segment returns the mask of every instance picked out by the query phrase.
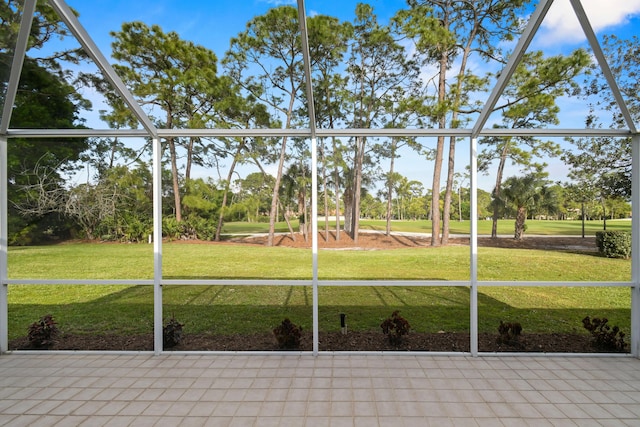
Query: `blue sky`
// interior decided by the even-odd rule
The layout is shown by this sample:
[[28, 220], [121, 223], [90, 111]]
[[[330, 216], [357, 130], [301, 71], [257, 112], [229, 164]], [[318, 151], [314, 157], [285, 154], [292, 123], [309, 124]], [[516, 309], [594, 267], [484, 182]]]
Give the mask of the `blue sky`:
[[[296, 5], [296, 1], [288, 0], [187, 0], [183, 1], [167, 0], [154, 1], [146, 0], [129, 1], [119, 0], [69, 0], [68, 4], [80, 12], [80, 20], [102, 48], [109, 49], [109, 31], [118, 30], [122, 22], [140, 20], [149, 24], [159, 24], [166, 31], [176, 31], [184, 38], [207, 46], [222, 56], [230, 38], [243, 30], [246, 23], [254, 16], [262, 14], [271, 7], [286, 4]], [[596, 31], [613, 31], [623, 36], [637, 32], [640, 13], [640, 0], [583, 0], [583, 5]], [[569, 48], [585, 41], [571, 7], [569, 0], [555, 0], [538, 37], [537, 47], [552, 50]], [[325, 0], [306, 0], [307, 14], [327, 14], [347, 20], [351, 20], [358, 0], [331, 1]], [[406, 6], [405, 0], [369, 0], [381, 20], [385, 21], [397, 10]]]
[[[297, 1], [285, 0], [182, 0], [135, 0], [69, 0], [68, 4], [80, 13], [80, 21], [100, 48], [109, 56], [111, 39], [109, 32], [119, 30], [123, 22], [139, 20], [149, 24], [158, 24], [166, 31], [176, 31], [184, 38], [212, 49], [221, 60], [228, 47], [230, 38], [241, 32], [252, 17], [262, 14], [270, 8], [285, 4], [295, 5]], [[571, 7], [570, 0], [555, 0], [540, 31], [534, 40], [532, 48], [541, 49], [551, 54], [564, 53], [584, 45], [585, 38]], [[583, 5], [597, 34], [614, 33], [623, 38], [638, 35], [640, 27], [640, 0], [583, 0]], [[328, 14], [346, 20], [352, 20], [357, 1], [353, 0], [332, 1], [328, 0], [306, 0], [307, 14]], [[560, 128], [583, 127], [584, 103], [567, 100], [563, 104]], [[379, 18], [383, 23], [398, 10], [406, 5], [405, 0], [369, 0]], [[429, 188], [431, 178], [425, 172], [424, 164], [405, 161], [402, 173], [413, 179], [419, 179]], [[103, 108], [95, 94], [86, 91], [85, 96], [94, 101], [94, 112], [87, 115], [88, 125], [97, 128], [105, 127], [97, 118], [97, 110]], [[566, 167], [557, 160], [548, 159], [550, 172], [555, 175], [565, 173]], [[468, 157], [464, 143], [459, 148], [459, 164], [466, 164]], [[493, 183], [490, 178], [480, 183], [482, 188], [490, 190]], [[512, 175], [518, 170], [512, 169]], [[483, 67], [479, 62], [476, 67]]]

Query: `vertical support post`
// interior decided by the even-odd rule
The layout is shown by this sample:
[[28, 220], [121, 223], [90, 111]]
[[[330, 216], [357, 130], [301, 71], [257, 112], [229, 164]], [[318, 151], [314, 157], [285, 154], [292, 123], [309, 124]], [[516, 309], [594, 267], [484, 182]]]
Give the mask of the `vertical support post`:
[[478, 277], [477, 273], [478, 269], [477, 226], [478, 217], [477, 184], [477, 137], [471, 137], [470, 140], [470, 350], [473, 357], [478, 357]]
[[305, 78], [309, 121], [311, 142], [312, 170], [312, 216], [311, 220], [312, 226], [312, 266], [313, 274], [312, 278], [313, 322], [313, 352], [314, 356], [318, 354], [319, 341], [318, 334], [318, 251], [317, 236], [318, 232], [317, 207], [317, 198], [318, 194], [317, 187], [317, 151], [316, 122], [314, 104], [311, 68], [311, 62], [309, 48], [305, 0], [297, 0], [298, 17], [300, 28], [300, 38], [302, 45], [303, 67]]
[[631, 199], [633, 212], [632, 213], [632, 279], [633, 285], [631, 289], [631, 354], [640, 359], [640, 211], [640, 135], [637, 134], [632, 137], [632, 195]]
[[8, 349], [8, 291], [7, 287], [8, 273], [8, 195], [8, 171], [7, 173], [8, 160], [7, 149], [8, 141], [6, 136], [1, 136], [0, 139], [0, 354], [5, 353]]
[[161, 179], [162, 175], [162, 165], [161, 161], [162, 151], [160, 139], [158, 137], [154, 137], [152, 142], [153, 146], [153, 239], [154, 261], [154, 345], [154, 354], [159, 355], [163, 350], [163, 309], [162, 286], [162, 183]]
[[28, 43], [28, 39], [31, 28], [36, 6], [36, 0], [26, 0], [24, 4], [18, 36], [13, 56], [12, 63], [6, 89], [0, 122], [0, 180], [0, 354], [8, 352], [8, 224], [8, 139], [6, 134], [11, 118]]
[[317, 138], [311, 137], [311, 158], [312, 180], [312, 204], [311, 211], [312, 233], [312, 282], [313, 324], [313, 355], [316, 356], [319, 350], [319, 322], [318, 267], [318, 178], [317, 155]]

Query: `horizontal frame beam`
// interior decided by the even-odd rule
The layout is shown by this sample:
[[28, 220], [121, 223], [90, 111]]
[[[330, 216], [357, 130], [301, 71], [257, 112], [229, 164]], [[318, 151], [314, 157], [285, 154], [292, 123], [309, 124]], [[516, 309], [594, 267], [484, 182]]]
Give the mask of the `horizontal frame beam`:
[[[318, 280], [318, 285], [325, 287], [420, 287], [471, 287], [471, 281], [439, 281], [417, 280]], [[260, 280], [244, 279], [163, 279], [160, 284], [168, 286], [312, 286], [312, 279], [293, 280], [267, 279]], [[477, 281], [478, 287], [635, 287], [634, 281], [626, 282], [622, 281], [610, 282], [588, 282], [566, 281], [558, 282], [536, 281]], [[9, 285], [135, 285], [146, 286], [154, 284], [154, 280], [129, 280], [125, 279], [103, 280], [77, 280], [55, 279], [51, 280], [39, 279], [8, 279], [5, 283]]]
[[[312, 138], [312, 131], [308, 129], [158, 129], [157, 133], [159, 138], [192, 137], [280, 137], [287, 136], [291, 137]], [[472, 137], [473, 129], [351, 129], [316, 129], [316, 137], [353, 137], [357, 136], [374, 137], [434, 137], [441, 136]], [[627, 129], [559, 129], [484, 129], [480, 132], [479, 137], [507, 137], [511, 136], [538, 137], [629, 137], [637, 135]], [[32, 129], [8, 129], [7, 138], [76, 138], [99, 137], [119, 137], [152, 138], [150, 134], [144, 130], [136, 129], [131, 130], [95, 129], [58, 129], [54, 130]]]

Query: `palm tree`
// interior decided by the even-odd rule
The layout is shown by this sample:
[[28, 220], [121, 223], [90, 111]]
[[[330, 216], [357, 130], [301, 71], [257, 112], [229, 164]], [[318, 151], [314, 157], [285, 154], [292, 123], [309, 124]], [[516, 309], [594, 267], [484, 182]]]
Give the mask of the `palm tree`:
[[522, 241], [525, 230], [525, 223], [527, 215], [527, 211], [540, 204], [546, 204], [548, 201], [544, 199], [551, 193], [546, 188], [548, 182], [546, 179], [547, 173], [531, 173], [522, 177], [510, 177], [505, 181], [500, 195], [501, 201], [505, 205], [512, 205], [516, 210], [516, 217], [514, 239]]

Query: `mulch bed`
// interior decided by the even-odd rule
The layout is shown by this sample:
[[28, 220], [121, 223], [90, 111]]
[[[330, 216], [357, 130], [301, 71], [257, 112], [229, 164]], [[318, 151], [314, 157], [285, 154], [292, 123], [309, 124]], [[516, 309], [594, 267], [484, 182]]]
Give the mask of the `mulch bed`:
[[[339, 332], [319, 333], [319, 351], [367, 351], [371, 352], [384, 351], [429, 352], [470, 352], [469, 333], [423, 333], [411, 332], [403, 338], [402, 343], [397, 346], [391, 345], [381, 332], [349, 331], [345, 336]], [[542, 352], [565, 353], [598, 353], [605, 352], [592, 345], [590, 336], [584, 335], [562, 334], [522, 334], [518, 342], [511, 345], [497, 343], [498, 334], [479, 334], [479, 352]], [[183, 341], [178, 346], [164, 350], [171, 351], [279, 351], [273, 334], [229, 335], [185, 334]], [[55, 350], [129, 351], [153, 351], [153, 334], [131, 336], [111, 335], [100, 336], [63, 334], [50, 349]], [[9, 350], [36, 350], [25, 337], [12, 340], [9, 344]], [[307, 331], [303, 333], [299, 350], [304, 351], [312, 351], [312, 333]]]
[[[361, 232], [356, 243], [347, 233], [341, 232], [338, 240], [335, 231], [330, 231], [328, 236], [323, 232], [318, 233], [318, 248], [323, 249], [356, 250], [372, 250], [417, 248], [436, 249], [431, 244], [430, 238], [424, 235], [393, 235], [387, 236], [381, 232]], [[560, 250], [597, 253], [597, 249], [594, 236], [588, 236], [584, 238], [577, 236], [560, 237], [552, 236], [525, 236], [521, 241], [506, 237], [492, 238], [484, 236], [478, 238], [478, 247], [490, 247], [516, 249]], [[273, 245], [300, 248], [311, 248], [311, 238], [305, 239], [303, 235], [296, 232], [293, 236], [289, 234], [281, 234], [274, 237]], [[267, 236], [252, 236], [250, 237], [238, 237], [226, 242], [196, 242], [203, 244], [234, 244], [265, 245], [267, 241]], [[453, 237], [448, 240], [447, 246], [467, 246], [471, 243], [468, 237]], [[175, 243], [195, 243], [191, 240], [177, 241]]]

